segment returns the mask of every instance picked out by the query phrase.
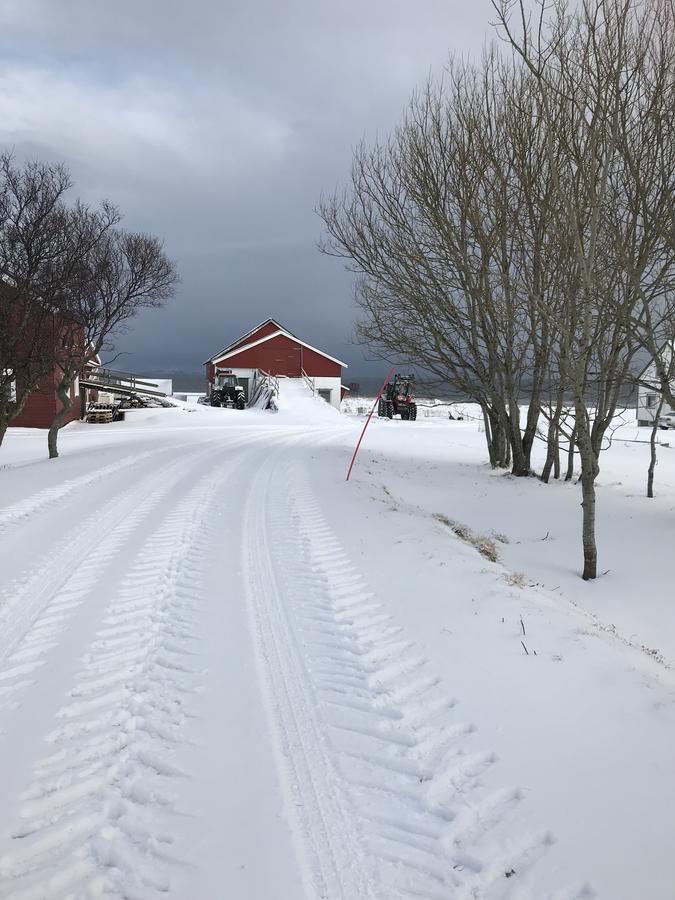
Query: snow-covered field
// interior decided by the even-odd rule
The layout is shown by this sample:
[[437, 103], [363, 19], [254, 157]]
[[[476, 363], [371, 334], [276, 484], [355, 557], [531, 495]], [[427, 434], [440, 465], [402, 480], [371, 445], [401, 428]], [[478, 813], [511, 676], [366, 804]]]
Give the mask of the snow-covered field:
[[[61, 459], [45, 461], [45, 433], [13, 429], [0, 451], [0, 897], [48, 900], [103, 897], [196, 900], [473, 900], [589, 900], [672, 900], [675, 896], [675, 659], [673, 525], [675, 518], [675, 446], [661, 448], [654, 501], [643, 497], [648, 450], [645, 430], [625, 425], [604, 458], [599, 493], [601, 579], [589, 585], [579, 580], [579, 493], [575, 484], [542, 484], [489, 471], [477, 421], [422, 416], [416, 423], [373, 420], [350, 483], [343, 480], [363, 417], [340, 415], [297, 383], [283, 382], [278, 414], [193, 406], [128, 413], [126, 422], [103, 426], [71, 425], [60, 435]], [[500, 561], [489, 562], [447, 524], [457, 523], [494, 542]]]

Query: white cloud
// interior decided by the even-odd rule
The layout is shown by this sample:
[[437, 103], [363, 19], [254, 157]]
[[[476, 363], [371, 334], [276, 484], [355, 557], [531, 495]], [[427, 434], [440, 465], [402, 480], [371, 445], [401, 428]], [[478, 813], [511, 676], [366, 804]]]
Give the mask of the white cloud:
[[209, 168], [223, 176], [241, 175], [263, 162], [272, 163], [280, 160], [290, 145], [292, 134], [290, 126], [268, 112], [252, 109], [224, 90], [173, 85], [138, 76], [106, 84], [79, 71], [62, 72], [15, 63], [0, 65], [0, 142], [6, 145], [28, 143], [49, 147], [55, 154], [71, 160], [96, 160], [96, 168], [146, 177], [151, 180], [175, 177], [176, 171]]

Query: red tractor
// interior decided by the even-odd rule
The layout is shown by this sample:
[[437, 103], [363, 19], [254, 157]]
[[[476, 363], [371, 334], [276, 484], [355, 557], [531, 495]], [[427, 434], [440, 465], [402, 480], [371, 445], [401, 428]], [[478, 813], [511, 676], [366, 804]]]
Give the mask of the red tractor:
[[378, 404], [378, 416], [392, 418], [396, 415], [400, 415], [402, 420], [415, 420], [417, 416], [417, 408], [414, 395], [414, 379], [412, 375], [404, 375], [396, 373], [395, 378], [386, 385], [385, 391]]

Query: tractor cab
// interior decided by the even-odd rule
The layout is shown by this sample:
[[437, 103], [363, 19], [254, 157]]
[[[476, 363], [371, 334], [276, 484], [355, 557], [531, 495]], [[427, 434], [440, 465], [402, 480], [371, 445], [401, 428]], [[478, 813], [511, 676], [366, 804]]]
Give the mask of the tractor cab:
[[396, 375], [392, 388], [393, 398], [399, 403], [404, 403], [409, 404], [414, 401], [414, 382], [412, 376], [402, 376]]
[[215, 375], [214, 382], [211, 388], [210, 399], [210, 405], [220, 407], [228, 407], [240, 409], [244, 409], [246, 405], [246, 400], [244, 390], [242, 386], [238, 384], [235, 374], [230, 370], [217, 369]]
[[236, 376], [231, 373], [217, 372], [215, 379], [215, 387], [220, 390], [227, 386], [236, 387], [237, 383]]
[[414, 379], [413, 375], [406, 375], [397, 373], [392, 381], [387, 384], [386, 389], [378, 404], [378, 416], [392, 418], [396, 415], [400, 415], [401, 419], [411, 421], [416, 419], [417, 411], [417, 406], [415, 402]]

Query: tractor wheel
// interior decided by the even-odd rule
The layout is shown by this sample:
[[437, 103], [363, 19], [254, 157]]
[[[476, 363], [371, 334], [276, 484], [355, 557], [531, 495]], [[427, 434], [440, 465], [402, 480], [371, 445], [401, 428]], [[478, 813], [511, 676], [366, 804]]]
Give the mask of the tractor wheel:
[[410, 421], [415, 421], [417, 417], [417, 409], [416, 404], [411, 404], [408, 411], [408, 417]]
[[386, 411], [385, 413], [387, 418], [393, 419], [394, 413], [394, 407], [392, 401], [388, 401], [385, 403]]
[[403, 406], [401, 410], [401, 419], [404, 420], [408, 420], [410, 416], [410, 409], [411, 408]]
[[246, 403], [243, 397], [239, 398], [236, 403], [236, 407], [238, 410], [242, 410], [246, 408]]
[[377, 415], [380, 417], [384, 417], [386, 413], [385, 412], [385, 402], [384, 400], [380, 398], [378, 402], [378, 406]]

